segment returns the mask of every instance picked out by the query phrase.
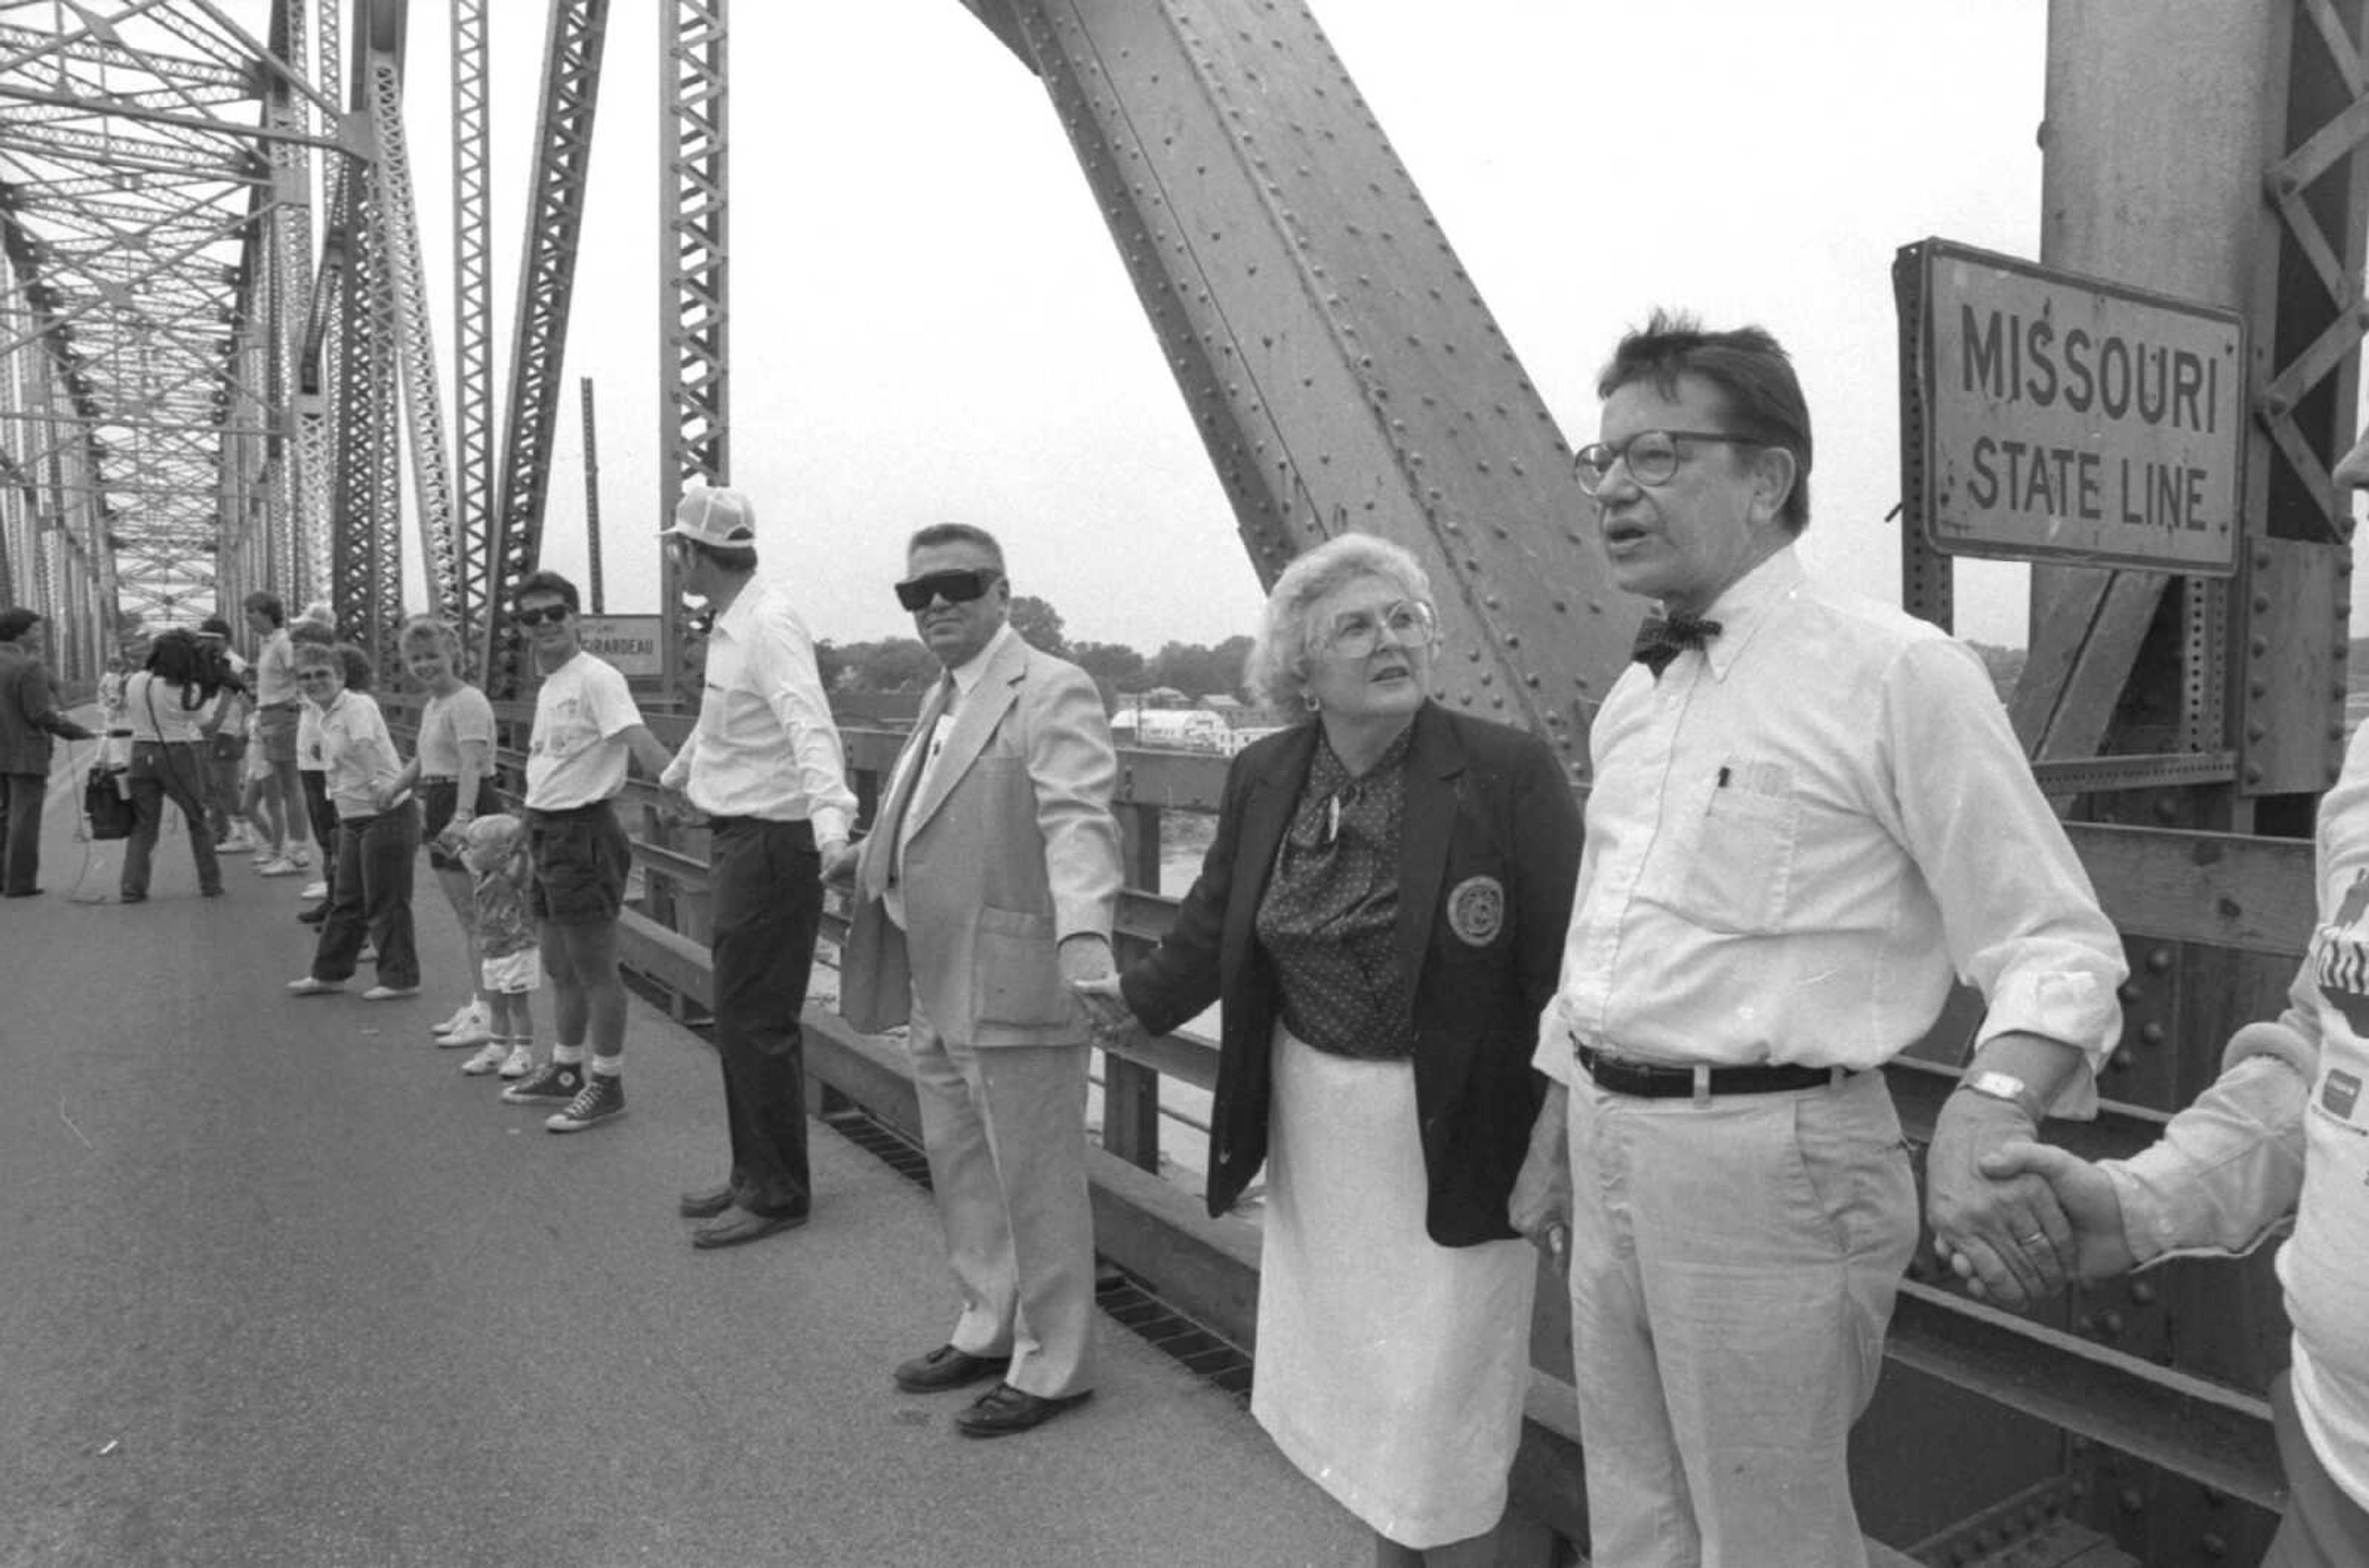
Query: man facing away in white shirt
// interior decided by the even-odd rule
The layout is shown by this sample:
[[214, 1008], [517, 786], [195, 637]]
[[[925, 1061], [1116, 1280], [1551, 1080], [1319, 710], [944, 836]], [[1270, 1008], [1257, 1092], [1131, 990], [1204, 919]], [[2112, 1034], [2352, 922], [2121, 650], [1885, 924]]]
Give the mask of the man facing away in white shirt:
[[2031, 1288], [2066, 1276], [2074, 1236], [2043, 1182], [1986, 1180], [1974, 1162], [2050, 1114], [2093, 1115], [2094, 1073], [2118, 1037], [2122, 946], [2032, 776], [1978, 659], [1933, 626], [1808, 580], [1791, 546], [1807, 521], [1810, 418], [1788, 356], [1757, 327], [1712, 334], [1662, 315], [1622, 342], [1600, 379], [1601, 439], [1576, 454], [1615, 583], [1661, 606], [1590, 729], [1595, 781], [1559, 991], [1541, 1017], [1536, 1064], [1551, 1084], [1512, 1205], [1514, 1224], [1568, 1263], [1593, 1557], [1597, 1566], [1865, 1562], [1846, 1468], [1846, 1437], [1873, 1392], [1895, 1291], [1918, 1234], [1914, 1181], [1882, 1065], [1928, 1032], [1956, 978], [1976, 986], [1988, 1004], [1963, 1085], [1940, 1114], [1928, 1154], [1928, 1206], [1940, 1252], [1961, 1275]]
[[821, 687], [811, 637], [780, 584], [757, 581], [756, 512], [748, 496], [728, 487], [695, 487], [685, 493], [663, 538], [683, 590], [704, 598], [714, 612], [698, 723], [661, 777], [664, 786], [681, 793], [709, 827], [715, 1045], [722, 1070], [731, 1159], [723, 1182], [684, 1194], [678, 1207], [683, 1217], [709, 1221], [692, 1233], [693, 1245], [707, 1250], [741, 1244], [804, 1224], [811, 1207], [800, 1025], [822, 909], [822, 878], [853, 864], [848, 830], [858, 803], [846, 784], [839, 734]]

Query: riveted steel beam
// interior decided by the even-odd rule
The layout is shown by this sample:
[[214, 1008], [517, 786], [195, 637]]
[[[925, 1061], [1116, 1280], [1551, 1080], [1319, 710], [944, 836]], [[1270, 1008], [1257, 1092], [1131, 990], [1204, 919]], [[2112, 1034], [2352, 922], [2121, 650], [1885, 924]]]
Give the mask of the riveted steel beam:
[[575, 264], [579, 241], [608, 13], [607, 0], [551, 0], [534, 169], [530, 187], [518, 308], [515, 314], [492, 559], [493, 574], [484, 616], [483, 666], [488, 695], [501, 701], [516, 698], [525, 687], [525, 648], [507, 612], [514, 589], [538, 564]]
[[1582, 527], [1590, 507], [1571, 475], [1571, 451], [1420, 194], [1306, 5], [1243, 0], [1013, 0], [1003, 8], [1060, 117], [1237, 517], [1237, 526], [1263, 584], [1309, 545], [1353, 528], [1388, 537], [1413, 551], [1432, 578], [1445, 632], [1436, 680], [1449, 705], [1534, 729], [1555, 747], [1574, 782], [1585, 779], [1587, 721], [1626, 660], [1640, 610], [1611, 588]]
[[[662, 152], [660, 156], [662, 338], [659, 355], [665, 408], [658, 517], [670, 517], [687, 482], [726, 485], [730, 475], [728, 166], [728, 0], [668, 0], [661, 7]], [[683, 645], [695, 634], [681, 601], [674, 566], [661, 552], [662, 677], [667, 691], [683, 694]]]

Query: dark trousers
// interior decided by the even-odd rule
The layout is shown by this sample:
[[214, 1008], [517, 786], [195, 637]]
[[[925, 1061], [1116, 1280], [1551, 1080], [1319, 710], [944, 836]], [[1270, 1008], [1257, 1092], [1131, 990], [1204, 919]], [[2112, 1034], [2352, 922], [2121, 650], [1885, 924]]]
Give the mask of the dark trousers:
[[33, 892], [38, 881], [41, 826], [47, 783], [46, 775], [32, 773], [0, 773], [0, 892], [21, 896]]
[[315, 770], [299, 770], [304, 798], [303, 805], [315, 841], [321, 847], [321, 876], [329, 886], [329, 897], [333, 899], [336, 892], [338, 818], [327, 795], [325, 772]]
[[712, 825], [710, 853], [715, 1039], [722, 1068], [732, 1155], [731, 1185], [737, 1204], [759, 1214], [807, 1213], [812, 1202], [803, 1088], [803, 1037], [799, 1019], [806, 999], [822, 906], [818, 860], [809, 823], [719, 818]]
[[341, 981], [353, 976], [365, 933], [375, 946], [378, 983], [394, 988], [417, 987], [420, 979], [411, 904], [418, 835], [417, 812], [407, 804], [379, 815], [340, 820], [337, 825], [329, 908], [320, 932], [311, 972], [316, 980]]
[[162, 827], [166, 801], [178, 806], [185, 818], [201, 890], [212, 895], [221, 893], [222, 884], [218, 860], [206, 811], [206, 761], [203, 745], [189, 742], [161, 743], [142, 741], [135, 744], [130, 767], [130, 784], [135, 816], [133, 830], [125, 849], [120, 891], [127, 899], [145, 897], [151, 878], [153, 853]]

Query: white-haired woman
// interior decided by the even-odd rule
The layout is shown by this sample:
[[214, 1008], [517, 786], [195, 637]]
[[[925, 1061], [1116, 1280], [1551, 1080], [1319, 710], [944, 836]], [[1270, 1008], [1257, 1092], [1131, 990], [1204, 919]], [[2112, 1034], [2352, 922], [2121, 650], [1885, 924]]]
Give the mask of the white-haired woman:
[[483, 987], [473, 879], [459, 853], [473, 820], [503, 810], [493, 785], [496, 721], [489, 700], [463, 678], [463, 652], [457, 632], [444, 622], [424, 614], [405, 622], [397, 645], [407, 672], [428, 693], [420, 716], [414, 757], [382, 792], [383, 808], [416, 785], [423, 810], [430, 868], [460, 922], [467, 946], [468, 972], [477, 989], [452, 1016], [430, 1030], [441, 1045], [452, 1047], [486, 1047], [494, 1040], [493, 995]]
[[1530, 735], [1448, 711], [1429, 699], [1436, 618], [1425, 573], [1398, 545], [1353, 532], [1297, 559], [1274, 585], [1251, 674], [1271, 703], [1302, 708], [1309, 721], [1250, 746], [1230, 765], [1213, 843], [1162, 944], [1114, 979], [1080, 988], [1105, 1031], [1168, 1031], [1219, 1000], [1224, 1018], [1207, 1197], [1213, 1216], [1231, 1207], [1263, 1162], [1268, 1169], [1253, 1412], [1291, 1459], [1376, 1531], [1378, 1564], [1491, 1562], [1527, 1384], [1535, 1256], [1507, 1225], [1507, 1201], [1541, 1089], [1528, 1064], [1539, 1012], [1554, 991], [1578, 859], [1581, 822], [1567, 783], [1549, 750]]

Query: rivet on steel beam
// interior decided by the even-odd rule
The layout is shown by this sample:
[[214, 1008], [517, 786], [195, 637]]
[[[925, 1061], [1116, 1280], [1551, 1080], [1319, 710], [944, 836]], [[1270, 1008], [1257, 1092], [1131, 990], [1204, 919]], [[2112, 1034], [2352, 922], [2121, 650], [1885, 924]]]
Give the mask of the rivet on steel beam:
[[2249, 653], [2252, 657], [2259, 658], [2266, 656], [2269, 648], [2268, 638], [2259, 635], [2250, 639], [2249, 645]]
[[2127, 981], [2118, 988], [2118, 999], [2126, 1007], [2136, 1004], [2142, 998], [2145, 993], [2139, 985]]
[[2145, 966], [2149, 972], [2159, 973], [2167, 971], [2173, 962], [2174, 955], [2169, 947], [2157, 947], [2150, 950], [2145, 958]]
[[[2267, 695], [2267, 682], [2260, 679], [2256, 679], [2249, 682], [2248, 692], [2251, 698], [2260, 699]], [[2340, 697], [2343, 695], [2343, 689], [2340, 687], [2337, 693]]]
[[2258, 784], [2262, 782], [2264, 776], [2263, 770], [2259, 766], [2249, 766], [2245, 770], [2246, 783]]
[[2160, 1046], [2167, 1036], [2167, 1030], [2160, 1021], [2150, 1021], [2142, 1026], [2139, 1032], [2139, 1037], [2142, 1044], [2151, 1047]]
[[1527, 674], [1523, 677], [1525, 685], [1534, 690], [1539, 689], [1541, 684], [1539, 678], [1534, 674]]
[[2249, 740], [2259, 742], [2266, 737], [2267, 727], [2258, 721], [2246, 727]]
[[2124, 1049], [2117, 1049], [2110, 1058], [2107, 1065], [2110, 1071], [2121, 1071], [2128, 1069], [2130, 1062], [2129, 1053]]
[[2157, 1289], [2152, 1281], [2142, 1279], [2131, 1282], [2130, 1295], [2134, 1302], [2142, 1306], [2151, 1304], [2157, 1299]]

